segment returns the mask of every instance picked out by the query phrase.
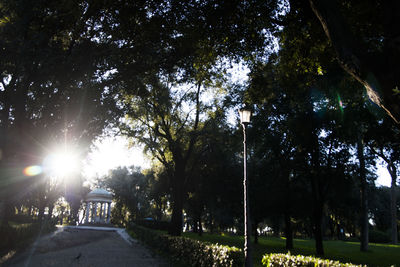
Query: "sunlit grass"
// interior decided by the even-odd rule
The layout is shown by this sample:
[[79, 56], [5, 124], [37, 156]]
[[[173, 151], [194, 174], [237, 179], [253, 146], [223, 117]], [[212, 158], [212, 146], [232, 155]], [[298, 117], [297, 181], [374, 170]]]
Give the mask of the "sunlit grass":
[[[369, 266], [389, 266], [393, 265], [400, 266], [400, 245], [380, 244], [369, 244], [369, 252], [360, 252], [360, 244], [356, 242], [332, 241], [324, 241], [325, 258], [358, 264], [366, 264]], [[263, 255], [267, 253], [286, 253], [285, 244], [285, 238], [269, 237], [259, 237], [259, 244], [255, 245], [253, 243], [253, 256], [255, 266], [261, 266], [261, 260]], [[202, 241], [223, 244], [243, 248], [244, 238], [240, 236], [230, 235], [212, 234], [204, 233], [201, 237], [194, 233], [190, 233], [186, 232], [184, 236]], [[294, 255], [300, 254], [303, 255], [315, 255], [315, 240], [299, 239], [294, 239], [294, 248], [290, 253]]]

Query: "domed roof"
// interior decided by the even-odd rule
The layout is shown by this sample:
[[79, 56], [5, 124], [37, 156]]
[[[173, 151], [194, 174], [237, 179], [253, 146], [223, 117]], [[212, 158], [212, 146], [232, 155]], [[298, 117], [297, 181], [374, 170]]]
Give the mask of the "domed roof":
[[104, 189], [100, 188], [96, 188], [87, 194], [86, 199], [86, 201], [100, 201], [111, 202], [111, 201], [113, 197], [112, 193]]
[[88, 193], [88, 195], [92, 194], [103, 195], [112, 195], [112, 193], [102, 188], [97, 188]]

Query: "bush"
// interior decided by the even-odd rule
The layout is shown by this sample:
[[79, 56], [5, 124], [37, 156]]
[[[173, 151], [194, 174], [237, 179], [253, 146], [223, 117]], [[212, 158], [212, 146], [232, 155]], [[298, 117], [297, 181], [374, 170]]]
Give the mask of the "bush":
[[215, 267], [224, 266], [242, 266], [243, 264], [242, 257], [243, 259], [242, 250], [238, 248], [203, 242], [198, 241], [183, 237], [177, 237], [161, 234], [153, 230], [148, 229], [134, 224], [130, 226], [136, 237], [151, 247], [164, 254], [166, 254], [173, 259], [186, 266], [202, 266], [207, 267], [211, 266]]
[[308, 266], [312, 267], [316, 266], [327, 267], [329, 266], [334, 267], [359, 267], [364, 265], [355, 265], [348, 263], [340, 263], [339, 261], [335, 261], [317, 258], [310, 256], [306, 256], [298, 255], [296, 256], [288, 254], [278, 254], [270, 253], [272, 254], [267, 254], [263, 256], [262, 262], [263, 266], [271, 267], [280, 266], [287, 266], [291, 267], [300, 266]]
[[43, 221], [41, 225], [39, 222], [18, 224], [14, 224], [5, 226], [0, 228], [0, 234], [2, 241], [0, 244], [0, 250], [15, 249], [13, 248], [22, 247], [28, 244], [35, 238], [36, 238], [39, 233], [44, 234], [55, 230], [55, 222], [52, 220], [48, 221]]
[[167, 231], [169, 228], [170, 223], [165, 221], [147, 220], [139, 220], [135, 221], [135, 224], [148, 228], [156, 230]]
[[369, 233], [369, 242], [374, 243], [390, 243], [391, 241], [391, 239], [389, 235], [385, 232], [380, 231], [376, 230], [370, 230]]

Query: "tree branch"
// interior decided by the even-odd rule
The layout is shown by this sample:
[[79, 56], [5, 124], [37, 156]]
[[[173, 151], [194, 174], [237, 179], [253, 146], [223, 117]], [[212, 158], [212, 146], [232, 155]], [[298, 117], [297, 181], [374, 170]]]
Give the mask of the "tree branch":
[[336, 52], [338, 60], [343, 69], [364, 86], [370, 99], [387, 113], [396, 123], [400, 123], [400, 105], [397, 100], [400, 98], [393, 94], [393, 91], [398, 84], [398, 77], [392, 78], [389, 82], [387, 78], [391, 75], [379, 73], [381, 67], [377, 64], [373, 64], [374, 60], [373, 55], [361, 54], [362, 47], [359, 43], [358, 38], [352, 33], [348, 24], [340, 12], [339, 6], [335, 0], [309, 0], [312, 10], [319, 20], [323, 28], [326, 35], [332, 44]]
[[187, 161], [191, 154], [193, 150], [194, 146], [197, 140], [197, 135], [199, 134], [195, 132], [198, 130], [198, 129], [200, 113], [200, 94], [201, 86], [202, 82], [200, 80], [198, 83], [196, 95], [196, 112], [194, 125], [192, 130], [190, 133], [191, 137], [190, 138], [188, 149], [184, 158], [185, 161]]

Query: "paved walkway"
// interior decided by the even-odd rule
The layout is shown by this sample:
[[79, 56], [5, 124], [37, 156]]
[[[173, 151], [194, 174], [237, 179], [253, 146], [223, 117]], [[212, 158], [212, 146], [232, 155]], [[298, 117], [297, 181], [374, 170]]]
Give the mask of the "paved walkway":
[[43, 237], [38, 240], [28, 249], [23, 253], [14, 257], [2, 266], [27, 266], [31, 267], [42, 266], [55, 266], [59, 267], [68, 266], [94, 266], [98, 267], [109, 266], [133, 266], [142, 267], [155, 266], [166, 267], [170, 265], [163, 260], [154, 255], [147, 249], [127, 234], [124, 229], [118, 228], [77, 226], [79, 227], [61, 227], [55, 232]]

